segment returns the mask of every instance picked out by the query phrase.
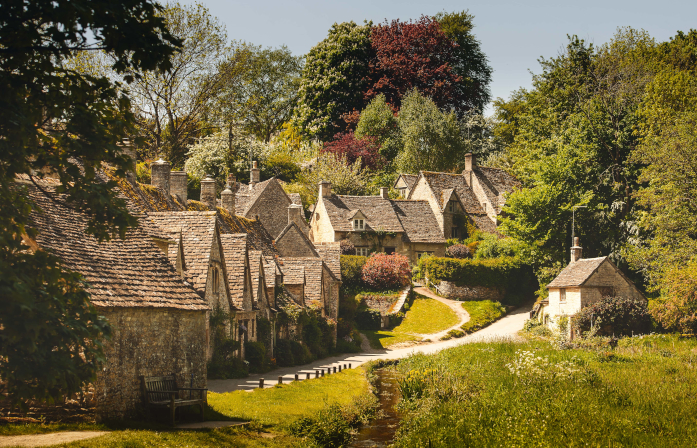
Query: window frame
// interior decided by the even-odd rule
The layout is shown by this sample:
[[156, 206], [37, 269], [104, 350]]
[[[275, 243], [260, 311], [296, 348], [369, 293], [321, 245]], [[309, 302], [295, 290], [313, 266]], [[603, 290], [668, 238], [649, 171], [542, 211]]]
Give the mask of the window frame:
[[560, 303], [566, 303], [566, 288], [560, 288], [559, 291], [559, 297]]
[[359, 256], [368, 256], [369, 252], [369, 248], [366, 246], [359, 246], [355, 248], [356, 250], [356, 255]]
[[365, 226], [364, 219], [354, 218], [353, 221], [353, 229], [354, 231], [363, 230], [365, 229]]

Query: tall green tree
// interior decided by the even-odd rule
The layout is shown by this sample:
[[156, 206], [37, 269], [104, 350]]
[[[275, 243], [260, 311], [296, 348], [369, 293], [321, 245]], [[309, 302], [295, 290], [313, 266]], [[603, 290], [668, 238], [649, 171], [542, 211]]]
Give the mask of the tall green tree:
[[402, 148], [401, 135], [399, 131], [399, 124], [398, 119], [390, 106], [387, 102], [385, 96], [381, 94], [374, 98], [361, 113], [356, 129], [355, 134], [358, 139], [368, 136], [375, 138], [380, 147], [380, 153], [386, 160], [391, 161], [395, 158]]
[[65, 62], [79, 52], [104, 51], [113, 57], [112, 69], [132, 82], [131, 71], [168, 70], [172, 68], [170, 61], [181, 42], [167, 31], [158, 4], [147, 0], [127, 0], [115, 3], [78, 0], [70, 2], [32, 2], [9, 0], [0, 5], [0, 128], [0, 307], [0, 392], [16, 404], [28, 399], [52, 400], [78, 391], [85, 382], [92, 380], [103, 357], [100, 340], [109, 333], [109, 327], [90, 304], [80, 275], [65, 268], [55, 256], [40, 250], [30, 253], [22, 242], [24, 236], [35, 235], [29, 215], [35, 207], [15, 180], [20, 175], [31, 181], [48, 174], [61, 180], [56, 192], [62, 195], [62, 204], [89, 215], [87, 232], [101, 239], [124, 235], [128, 227], [136, 223], [114, 191], [115, 182], [97, 182], [96, 173], [105, 162], [117, 167], [117, 174], [122, 176], [134, 161], [121, 153], [117, 144], [123, 136], [134, 134], [134, 120], [129, 99], [110, 78], [76, 72]]
[[310, 50], [306, 57], [299, 93], [299, 101], [295, 116], [295, 123], [305, 133], [324, 141], [330, 140], [335, 134], [345, 129], [345, 123], [342, 118], [346, 114], [364, 109], [365, 104], [364, 93], [368, 85], [369, 63], [372, 58], [372, 51], [370, 37], [372, 23], [368, 22], [363, 25], [358, 25], [354, 22], [343, 22], [332, 26], [327, 37]]
[[[287, 47], [274, 48], [263, 48], [245, 44], [234, 53], [246, 52], [245, 60], [241, 63], [238, 56], [220, 66], [223, 72], [235, 71], [235, 66], [239, 65], [238, 76], [228, 76], [216, 106], [222, 114], [222, 118], [230, 130], [236, 124], [240, 124], [245, 131], [268, 143], [273, 135], [279, 132], [284, 123], [289, 120], [298, 100], [298, 92], [303, 64], [303, 58], [294, 56]], [[227, 69], [227, 64], [233, 64], [232, 69]]]

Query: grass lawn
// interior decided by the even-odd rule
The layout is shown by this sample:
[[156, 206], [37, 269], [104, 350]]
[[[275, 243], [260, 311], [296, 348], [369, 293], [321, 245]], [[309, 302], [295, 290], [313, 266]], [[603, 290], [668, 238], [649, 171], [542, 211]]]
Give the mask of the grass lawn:
[[[209, 404], [207, 420], [252, 420], [249, 426], [217, 429], [187, 430], [174, 430], [165, 424], [136, 422], [120, 422], [112, 424], [52, 424], [0, 425], [0, 435], [35, 434], [69, 430], [108, 430], [111, 434], [88, 440], [80, 441], [65, 445], [71, 447], [179, 447], [192, 446], [279, 447], [307, 447], [307, 441], [289, 434], [285, 428], [301, 417], [315, 417], [317, 413], [334, 404], [348, 405], [356, 399], [369, 394], [369, 387], [363, 368], [355, 368], [320, 378], [249, 392], [239, 391], [221, 394], [209, 393], [208, 398]], [[192, 412], [187, 421], [198, 421]]]
[[488, 300], [484, 300], [480, 301], [467, 301], [462, 303], [463, 308], [467, 311], [470, 317], [469, 321], [462, 325], [461, 328], [465, 334], [469, 334], [479, 330], [489, 325], [504, 316], [506, 313], [505, 307], [501, 306], [499, 302], [495, 302]]
[[400, 362], [397, 368], [404, 373], [402, 401], [403, 416], [395, 447], [452, 446], [485, 447], [494, 446], [531, 447], [585, 446], [602, 447], [676, 447], [697, 446], [697, 341], [680, 339], [676, 336], [652, 335], [622, 339], [614, 350], [606, 343], [591, 349], [573, 348], [562, 349], [558, 344], [547, 341], [475, 343], [452, 348], [434, 355], [415, 355]]
[[428, 334], [440, 332], [458, 323], [458, 317], [454, 311], [446, 305], [436, 300], [417, 294], [417, 296], [401, 324], [392, 330], [368, 331], [363, 332], [370, 342], [371, 347], [376, 348], [386, 348], [397, 343], [422, 340], [419, 336], [415, 336], [415, 334]]

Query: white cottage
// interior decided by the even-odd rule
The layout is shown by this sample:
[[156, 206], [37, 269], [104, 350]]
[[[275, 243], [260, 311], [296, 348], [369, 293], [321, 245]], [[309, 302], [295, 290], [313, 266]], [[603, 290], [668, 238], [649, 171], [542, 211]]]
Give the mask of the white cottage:
[[571, 262], [552, 282], [547, 285], [549, 292], [548, 298], [542, 301], [538, 316], [547, 325], [555, 327], [559, 324], [560, 318], [573, 316], [583, 308], [592, 304], [607, 296], [618, 296], [640, 300], [646, 300], [642, 293], [629, 278], [606, 257], [582, 259], [582, 249], [579, 244], [579, 238], [574, 238], [574, 245], [571, 249]]

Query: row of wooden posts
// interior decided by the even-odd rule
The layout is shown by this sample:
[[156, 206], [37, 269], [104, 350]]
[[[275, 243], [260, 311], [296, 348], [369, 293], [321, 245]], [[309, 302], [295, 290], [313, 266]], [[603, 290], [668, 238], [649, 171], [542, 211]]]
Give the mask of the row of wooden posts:
[[[319, 369], [314, 369], [315, 378], [323, 377], [325, 373], [325, 368]], [[326, 368], [327, 375], [333, 373], [337, 373], [337, 366], [336, 366]], [[259, 378], [259, 388], [264, 388], [264, 378]], [[278, 383], [279, 385], [283, 384], [283, 376], [278, 376]], [[306, 371], [306, 380], [311, 379], [311, 373]], [[351, 363], [348, 363], [348, 368], [346, 364], [343, 365], [344, 369], [351, 369]], [[294, 381], [299, 381], [299, 376], [296, 372], [295, 376]], [[342, 368], [342, 365], [339, 365], [338, 368], [338, 372], [341, 372]]]

